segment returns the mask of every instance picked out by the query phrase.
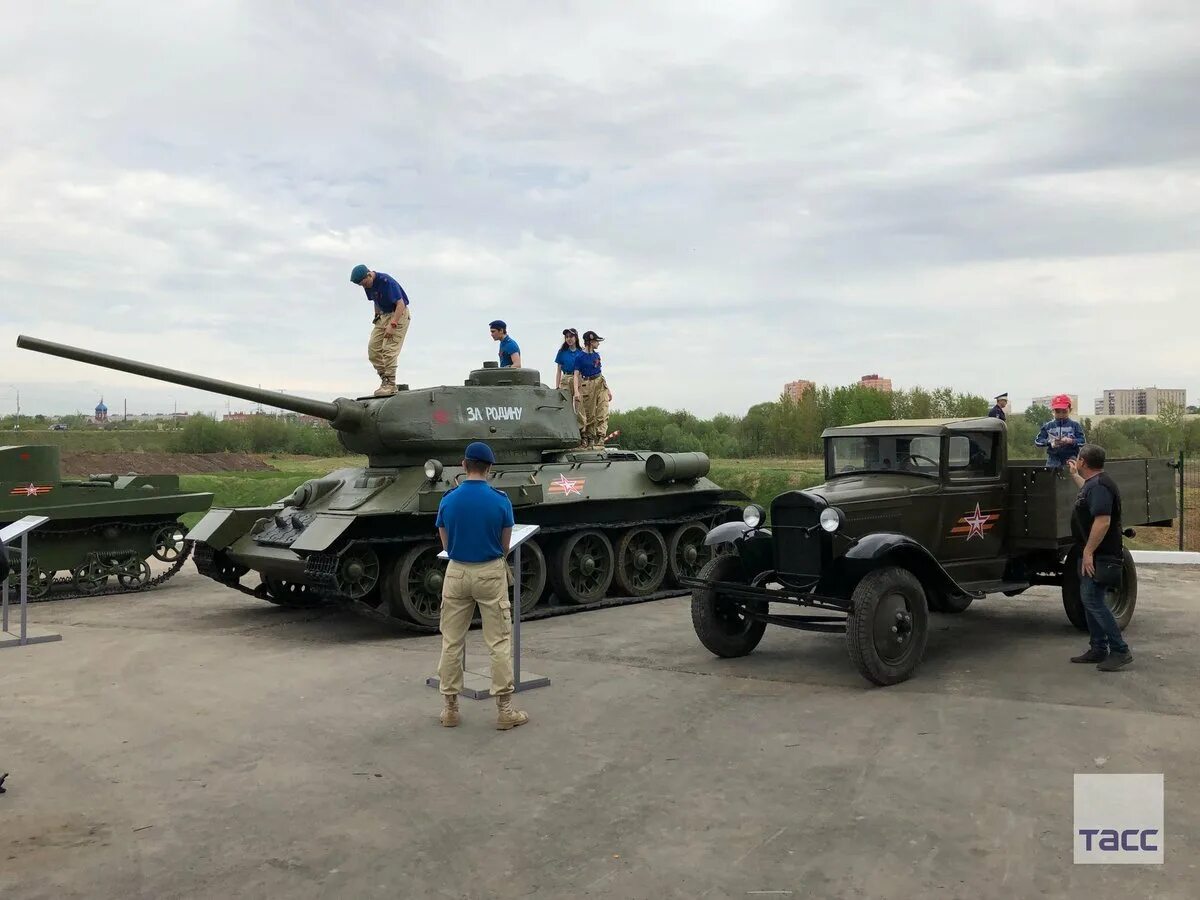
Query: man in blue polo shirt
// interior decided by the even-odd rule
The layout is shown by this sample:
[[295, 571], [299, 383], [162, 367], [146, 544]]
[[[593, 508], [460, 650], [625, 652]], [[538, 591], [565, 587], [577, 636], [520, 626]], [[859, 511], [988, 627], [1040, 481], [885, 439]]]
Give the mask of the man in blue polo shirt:
[[501, 320], [495, 320], [488, 324], [492, 339], [499, 342], [499, 353], [500, 367], [521, 367], [520, 348], [516, 341], [508, 335], [506, 323]]
[[514, 521], [512, 506], [506, 494], [491, 487], [487, 479], [495, 458], [489, 445], [475, 441], [467, 446], [462, 463], [467, 478], [441, 498], [436, 520], [439, 536], [450, 560], [443, 580], [440, 622], [443, 643], [438, 672], [443, 704], [439, 722], [449, 728], [459, 724], [458, 696], [463, 684], [463, 649], [475, 608], [479, 606], [484, 640], [490, 651], [492, 671], [492, 693], [497, 703], [497, 728], [504, 731], [528, 722], [528, 715], [511, 707], [511, 696], [514, 690], [511, 639], [511, 602], [508, 596], [508, 568], [504, 558], [508, 555]]
[[380, 377], [380, 387], [374, 392], [375, 396], [389, 396], [396, 393], [395, 373], [398, 357], [404, 342], [410, 322], [409, 300], [404, 290], [396, 280], [386, 273], [372, 271], [365, 265], [359, 263], [351, 272], [351, 282], [362, 286], [367, 297], [374, 305], [373, 327], [368, 344], [368, 358]]

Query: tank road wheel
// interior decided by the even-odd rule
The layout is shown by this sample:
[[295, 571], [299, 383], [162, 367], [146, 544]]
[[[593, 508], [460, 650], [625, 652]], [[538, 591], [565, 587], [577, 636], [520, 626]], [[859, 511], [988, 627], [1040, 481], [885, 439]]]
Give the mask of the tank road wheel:
[[183, 524], [172, 524], [159, 529], [156, 533], [153, 540], [154, 547], [153, 557], [163, 562], [172, 563], [177, 561], [184, 547], [185, 539], [188, 530]]
[[668, 571], [668, 555], [666, 541], [656, 527], [635, 527], [625, 531], [617, 543], [614, 579], [620, 594], [627, 596], [647, 596], [659, 589]]
[[[27, 595], [30, 600], [42, 599], [50, 593], [53, 583], [55, 572], [42, 570], [36, 558], [31, 557], [28, 561], [27, 568], [27, 576], [28, 580]], [[10, 600], [19, 600], [20, 580], [20, 564], [14, 563], [8, 581], [10, 592]]]
[[439, 624], [442, 586], [446, 563], [436, 557], [441, 550], [440, 543], [426, 542], [414, 545], [403, 553], [383, 587], [391, 615], [428, 627], [435, 627]]
[[671, 532], [668, 542], [668, 584], [677, 585], [681, 577], [696, 577], [707, 562], [714, 556], [713, 548], [706, 546], [704, 542], [708, 529], [701, 523], [694, 522], [681, 525]]
[[148, 562], [144, 560], [137, 560], [123, 564], [117, 573], [116, 578], [121, 587], [129, 591], [137, 591], [147, 586], [151, 579], [151, 572]]
[[[538, 605], [545, 590], [547, 579], [547, 565], [545, 556], [541, 548], [535, 540], [531, 539], [521, 545], [521, 611], [523, 615], [529, 613]], [[511, 556], [509, 564], [511, 571]]]
[[[714, 588], [694, 588], [692, 594], [691, 610], [693, 627], [701, 643], [714, 654], [723, 658], [732, 658], [747, 655], [756, 648], [766, 630], [766, 623], [747, 619], [737, 605], [720, 595]], [[734, 555], [720, 555], [712, 559], [702, 567], [697, 577], [706, 581], [741, 581], [740, 560]]]
[[97, 561], [92, 561], [71, 570], [75, 588], [83, 594], [94, 594], [103, 589], [108, 580], [108, 576], [105, 572], [105, 567]]
[[[1133, 616], [1137, 597], [1137, 573], [1135, 564], [1129, 550], [1122, 548], [1123, 561], [1122, 584], [1119, 589], [1111, 589], [1106, 592], [1106, 601], [1122, 631], [1127, 628]], [[1080, 576], [1081, 552], [1074, 547], [1068, 552], [1063, 575], [1062, 594], [1064, 609], [1069, 620], [1079, 630], [1087, 632], [1088, 628], [1080, 591]]]
[[373, 591], [378, 586], [381, 568], [379, 558], [374, 549], [367, 545], [349, 547], [339, 560], [336, 577], [338, 590], [353, 600], [361, 600]]
[[851, 660], [866, 679], [877, 685], [892, 685], [906, 680], [913, 674], [923, 655], [928, 637], [928, 612], [925, 593], [921, 584], [911, 572], [897, 567], [886, 567], [871, 572], [860, 581], [853, 594], [853, 608], [847, 623], [847, 640]]
[[575, 604], [582, 604], [597, 601], [604, 597], [612, 581], [614, 572], [614, 555], [611, 542], [601, 531], [587, 530], [566, 537], [557, 548], [549, 572], [550, 582], [554, 592], [560, 600]]
[[261, 579], [267, 590], [265, 598], [270, 602], [282, 607], [299, 609], [316, 607], [323, 604], [323, 599], [309, 591], [306, 585], [284, 579], [262, 574]]

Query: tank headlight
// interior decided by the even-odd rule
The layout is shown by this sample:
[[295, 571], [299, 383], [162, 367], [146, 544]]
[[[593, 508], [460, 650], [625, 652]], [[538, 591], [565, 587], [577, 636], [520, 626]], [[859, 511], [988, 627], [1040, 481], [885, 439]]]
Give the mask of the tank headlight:
[[748, 526], [752, 528], [756, 528], [762, 525], [765, 520], [765, 511], [760, 505], [752, 504], [744, 508], [743, 515], [743, 522]]
[[427, 479], [431, 481], [437, 480], [441, 475], [443, 468], [442, 463], [436, 459], [430, 459], [424, 463], [424, 473]]
[[819, 518], [819, 522], [822, 529], [831, 534], [839, 530], [845, 520], [843, 514], [837, 507], [829, 507], [821, 511]]

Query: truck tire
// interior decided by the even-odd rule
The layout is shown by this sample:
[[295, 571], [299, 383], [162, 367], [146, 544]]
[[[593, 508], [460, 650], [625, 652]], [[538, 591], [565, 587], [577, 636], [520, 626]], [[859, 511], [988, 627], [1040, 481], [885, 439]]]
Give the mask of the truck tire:
[[[1108, 591], [1106, 599], [1122, 632], [1130, 625], [1135, 609], [1138, 589], [1136, 565], [1129, 550], [1122, 547], [1123, 566], [1122, 585], [1118, 591]], [[1080, 591], [1080, 574], [1081, 552], [1077, 547], [1072, 547], [1067, 556], [1063, 575], [1062, 592], [1063, 607], [1069, 620], [1080, 631], [1087, 632], [1088, 628]]]
[[[693, 588], [691, 608], [693, 627], [701, 643], [717, 657], [732, 658], [746, 655], [753, 651], [760, 641], [766, 629], [766, 623], [747, 619], [738, 613], [735, 605], [720, 597], [717, 591], [709, 588]], [[706, 581], [740, 581], [740, 561], [736, 555], [718, 555], [704, 565], [697, 577]]]
[[852, 595], [853, 608], [847, 621], [847, 639], [849, 654], [858, 671], [870, 682], [882, 686], [895, 684], [910, 678], [922, 659], [928, 638], [928, 609], [925, 591], [918, 579], [908, 570], [897, 567], [885, 567], [871, 572], [861, 580]]

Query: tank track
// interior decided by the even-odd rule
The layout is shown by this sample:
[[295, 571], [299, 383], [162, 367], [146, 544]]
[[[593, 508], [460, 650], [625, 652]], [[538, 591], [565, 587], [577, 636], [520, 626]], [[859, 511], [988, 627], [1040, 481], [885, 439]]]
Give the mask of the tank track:
[[[368, 618], [388, 624], [406, 632], [427, 635], [439, 633], [437, 626], [427, 626], [389, 615], [361, 601], [339, 594], [335, 578], [340, 553], [352, 546], [366, 545], [401, 546], [423, 542], [430, 538], [409, 536], [401, 538], [366, 538], [353, 540], [337, 554], [331, 553], [315, 554], [308, 559], [305, 575], [313, 581], [317, 591], [329, 600]], [[639, 604], [689, 594], [690, 588], [667, 588], [644, 596], [609, 596], [590, 603], [574, 604], [540, 605], [530, 612], [521, 614], [522, 623], [602, 609]], [[605, 529], [621, 529], [645, 525], [663, 526], [684, 524], [690, 522], [708, 522], [729, 513], [730, 506], [719, 505], [685, 516], [663, 519], [645, 519], [609, 522], [596, 526]], [[255, 588], [221, 579], [213, 548], [202, 544], [195, 548], [195, 560], [198, 571], [226, 586], [258, 599], [264, 599], [265, 586], [260, 585]], [[541, 527], [537, 537], [581, 530], [579, 523]], [[477, 615], [472, 622], [473, 626], [480, 625]]]
[[[68, 575], [57, 577], [51, 581], [50, 588], [45, 595], [27, 598], [29, 603], [47, 602], [70, 599], [103, 597], [121, 594], [141, 593], [154, 588], [169, 580], [182, 569], [192, 551], [193, 542], [185, 540], [178, 557], [166, 570], [142, 585], [132, 588], [121, 586], [118, 582], [112, 586], [90, 591], [73, 590], [61, 591], [55, 589], [64, 585], [74, 585], [74, 578]], [[107, 521], [75, 529], [43, 529], [38, 531], [37, 537], [42, 540], [59, 536], [74, 536], [114, 526], [130, 530], [143, 530], [154, 531], [179, 524], [177, 520], [172, 519], [156, 522], [135, 524]], [[10, 584], [10, 604], [14, 601], [13, 588]], [[137, 554], [129, 553], [120, 556], [134, 556]], [[19, 588], [15, 599], [19, 602]], [[20, 570], [14, 565], [14, 570]]]

